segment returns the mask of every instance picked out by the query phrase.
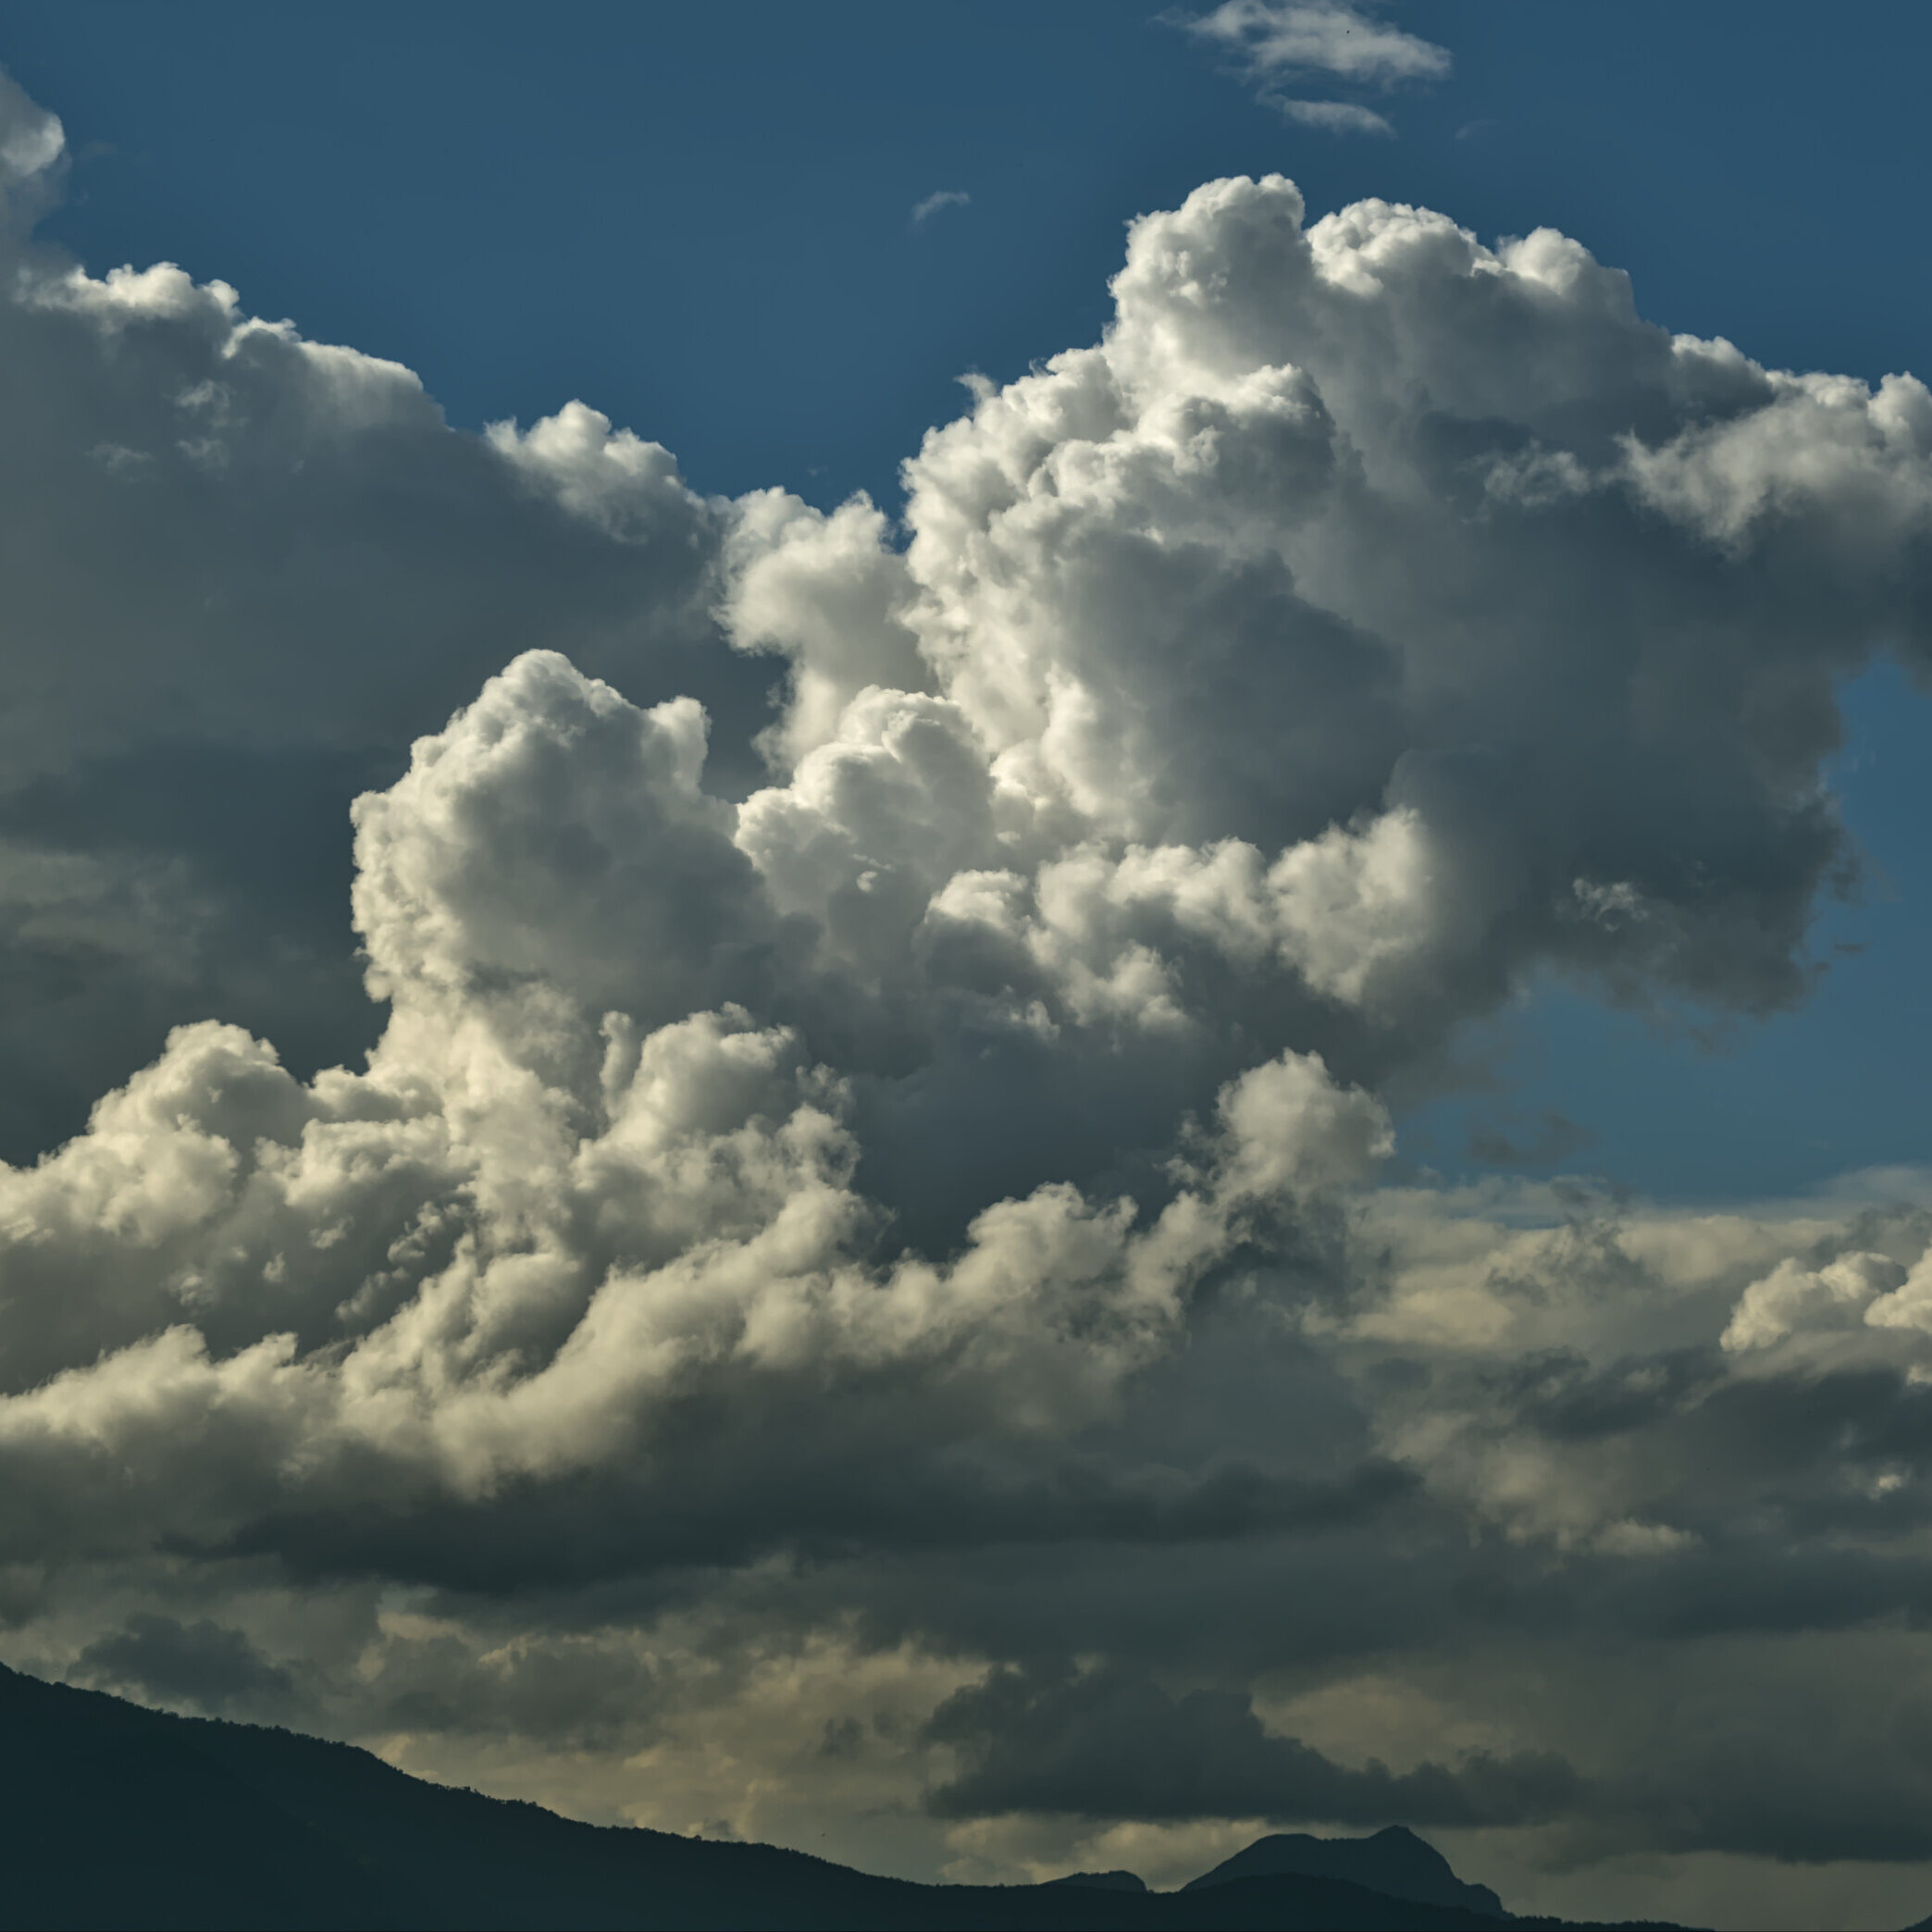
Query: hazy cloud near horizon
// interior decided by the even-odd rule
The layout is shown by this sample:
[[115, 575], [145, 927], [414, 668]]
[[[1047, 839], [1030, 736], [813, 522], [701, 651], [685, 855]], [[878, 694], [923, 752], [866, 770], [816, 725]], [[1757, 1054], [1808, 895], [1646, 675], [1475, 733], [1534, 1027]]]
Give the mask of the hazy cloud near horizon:
[[[1311, 223], [1282, 178], [1218, 180], [1133, 229], [1097, 343], [994, 385], [907, 463], [903, 527], [857, 498], [829, 514], [780, 489], [706, 499], [670, 456], [581, 403], [474, 439], [448, 428], [410, 372], [248, 317], [240, 296], [167, 266], [93, 275], [31, 234], [58, 182], [58, 124], [0, 86], [11, 705], [0, 737], [0, 1604], [11, 1657], [80, 1679], [384, 1741], [405, 1763], [600, 1813], [800, 1841], [843, 1818], [845, 1853], [910, 1869], [1020, 1873], [1109, 1832], [1389, 1818], [1516, 1836], [1474, 1840], [1519, 1864], [1634, 1853], [1932, 1858], [1932, 1688], [1913, 1653], [1885, 1651], [1882, 1735], [1841, 1716], [1777, 1728], [1765, 1710], [1841, 1712], [1880, 1694], [1876, 1629], [1915, 1629], [1931, 1606], [1932, 1190], [1662, 1213], [1583, 1184], [1380, 1185], [1391, 1103], [1445, 1077], [1462, 1023], [1551, 967], [1619, 999], [1760, 1015], [1802, 1000], [1814, 903], [1856, 873], [1823, 762], [1839, 739], [1834, 684], [1882, 647], [1924, 674], [1932, 649], [1932, 394], [1908, 376], [1877, 386], [1763, 366], [1641, 319], [1626, 279], [1549, 230], [1485, 248], [1445, 216], [1364, 202]], [[1680, 1722], [1628, 1681], [1684, 1685]]]

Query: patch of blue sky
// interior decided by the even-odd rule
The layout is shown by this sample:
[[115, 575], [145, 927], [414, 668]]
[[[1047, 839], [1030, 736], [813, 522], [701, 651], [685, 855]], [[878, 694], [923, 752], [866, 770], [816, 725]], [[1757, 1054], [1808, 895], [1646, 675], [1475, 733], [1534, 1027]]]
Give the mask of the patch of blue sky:
[[[892, 502], [898, 461], [961, 403], [955, 378], [973, 368], [1000, 379], [1098, 332], [1128, 219], [1227, 172], [1288, 172], [1319, 211], [1369, 194], [1440, 206], [1487, 238], [1553, 224], [1633, 272], [1642, 310], [1676, 328], [1728, 335], [1762, 360], [1867, 375], [1926, 365], [1932, 256], [1919, 245], [1924, 74], [1932, 60], [1932, 8], [1867, 1], [1822, 19], [1809, 5], [1555, 6], [1530, 0], [1381, 11], [1450, 50], [1453, 70], [1363, 93], [1400, 138], [1362, 142], [1292, 120], [1213, 52], [1146, 10], [1104, 3], [687, 6], [465, 4], [303, 8], [16, 0], [0, 6], [0, 57], [36, 97], [58, 104], [80, 159], [54, 231], [95, 266], [165, 256], [237, 283], [251, 308], [415, 366], [459, 425], [544, 414], [575, 394], [675, 451], [700, 488], [732, 491], [780, 482], [827, 503], [861, 486]], [[910, 225], [908, 209], [941, 188], [972, 196], [942, 220]]]

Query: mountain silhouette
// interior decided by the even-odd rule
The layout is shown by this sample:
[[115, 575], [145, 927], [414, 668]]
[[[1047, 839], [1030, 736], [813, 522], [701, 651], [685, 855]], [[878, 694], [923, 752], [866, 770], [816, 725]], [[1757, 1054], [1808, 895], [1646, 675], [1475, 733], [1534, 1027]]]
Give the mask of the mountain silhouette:
[[[1483, 1932], [1505, 1926], [1556, 1925], [1381, 1891], [1348, 1876], [1274, 1870], [1222, 1876], [1248, 1852], [1180, 1893], [1147, 1893], [1129, 1873], [1071, 1875], [1077, 1882], [1010, 1887], [928, 1886], [862, 1874], [798, 1852], [569, 1821], [536, 1806], [414, 1779], [364, 1751], [273, 1728], [160, 1713], [101, 1693], [45, 1682], [0, 1666], [1, 1927], [91, 1928], [345, 1928], [345, 1932], [624, 1932], [624, 1928], [742, 1928], [749, 1932], [917, 1928], [1237, 1932]], [[1398, 1834], [1448, 1873], [1430, 1847]]]
[[1460, 1881], [1440, 1852], [1406, 1827], [1394, 1826], [1360, 1839], [1323, 1839], [1301, 1833], [1266, 1836], [1183, 1888], [1191, 1892], [1246, 1878], [1292, 1876], [1344, 1880], [1395, 1899], [1463, 1909], [1497, 1917], [1505, 1916], [1498, 1894], [1487, 1887]]

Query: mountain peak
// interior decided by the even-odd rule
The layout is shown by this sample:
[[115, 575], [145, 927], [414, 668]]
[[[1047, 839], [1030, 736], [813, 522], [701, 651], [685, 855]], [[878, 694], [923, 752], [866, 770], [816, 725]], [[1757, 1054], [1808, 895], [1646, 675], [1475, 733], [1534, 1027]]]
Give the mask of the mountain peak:
[[1274, 1834], [1262, 1838], [1183, 1888], [1191, 1891], [1249, 1877], [1293, 1876], [1342, 1879], [1393, 1898], [1494, 1914], [1502, 1913], [1501, 1901], [1490, 1888], [1459, 1880], [1441, 1852], [1406, 1827], [1393, 1825], [1362, 1838], [1322, 1838], [1302, 1833]]
[[1144, 1893], [1147, 1890], [1145, 1881], [1133, 1873], [1123, 1870], [1110, 1870], [1103, 1872], [1077, 1872], [1046, 1882], [1050, 1885], [1078, 1887], [1126, 1892]]

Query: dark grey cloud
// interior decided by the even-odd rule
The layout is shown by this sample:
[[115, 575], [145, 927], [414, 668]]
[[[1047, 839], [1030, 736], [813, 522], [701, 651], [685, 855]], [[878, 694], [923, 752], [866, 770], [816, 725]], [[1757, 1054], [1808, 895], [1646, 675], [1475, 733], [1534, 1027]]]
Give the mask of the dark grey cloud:
[[1562, 1759], [1548, 1754], [1472, 1755], [1453, 1769], [1430, 1762], [1396, 1775], [1379, 1763], [1346, 1770], [1301, 1742], [1266, 1731], [1245, 1692], [1196, 1689], [1175, 1696], [1145, 1680], [1104, 1670], [1041, 1678], [1009, 1670], [953, 1695], [932, 1715], [927, 1737], [960, 1752], [967, 1768], [928, 1794], [928, 1806], [941, 1816], [973, 1816], [1009, 1811], [1076, 1813], [1092, 1817], [1163, 1820], [1232, 1816], [1378, 1825], [1393, 1822], [1455, 1827], [1540, 1823], [1575, 1810], [1582, 1794], [1577, 1775]]
[[659, 1710], [673, 1703], [650, 1664], [621, 1645], [567, 1637], [481, 1660], [474, 1646], [454, 1634], [392, 1647], [361, 1690], [375, 1722], [384, 1728], [465, 1737], [540, 1738], [551, 1745], [591, 1751], [637, 1746], [650, 1740]]
[[240, 1711], [258, 1718], [286, 1711], [294, 1698], [294, 1681], [289, 1668], [266, 1659], [243, 1632], [203, 1618], [188, 1624], [157, 1613], [135, 1613], [119, 1632], [95, 1640], [81, 1650], [68, 1672], [69, 1678], [147, 1701], [190, 1704], [215, 1715]]

